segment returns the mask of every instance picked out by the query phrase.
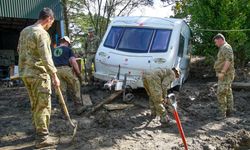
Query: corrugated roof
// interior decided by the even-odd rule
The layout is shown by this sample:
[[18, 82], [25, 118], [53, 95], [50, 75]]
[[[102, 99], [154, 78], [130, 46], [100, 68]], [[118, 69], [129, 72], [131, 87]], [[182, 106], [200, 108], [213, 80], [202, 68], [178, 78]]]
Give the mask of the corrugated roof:
[[54, 11], [56, 20], [61, 20], [62, 18], [62, 8], [60, 2], [60, 0], [0, 0], [0, 17], [20, 18], [34, 19], [38, 19], [39, 12], [43, 9], [41, 8], [47, 7], [51, 8]]

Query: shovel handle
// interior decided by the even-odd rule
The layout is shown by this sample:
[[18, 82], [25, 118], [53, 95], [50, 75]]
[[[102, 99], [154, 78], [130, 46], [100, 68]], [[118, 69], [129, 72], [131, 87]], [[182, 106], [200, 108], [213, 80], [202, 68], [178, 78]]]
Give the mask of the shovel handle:
[[175, 118], [179, 133], [181, 136], [185, 149], [186, 150], [188, 150], [188, 148], [185, 136], [181, 123], [177, 110], [177, 104], [176, 97], [174, 93], [169, 94], [167, 97], [169, 100], [169, 101], [173, 108], [173, 112], [174, 118]]
[[75, 127], [77, 126], [72, 122], [72, 121], [69, 114], [68, 110], [63, 97], [60, 87], [57, 87], [56, 91], [57, 89], [57, 93], [59, 97], [59, 103], [60, 103], [66, 117], [69, 121], [72, 126]]
[[175, 108], [174, 111], [174, 115], [178, 129], [182, 139], [185, 149], [186, 150], [188, 150], [188, 148], [185, 136], [181, 123], [180, 118], [179, 120], [179, 116]]

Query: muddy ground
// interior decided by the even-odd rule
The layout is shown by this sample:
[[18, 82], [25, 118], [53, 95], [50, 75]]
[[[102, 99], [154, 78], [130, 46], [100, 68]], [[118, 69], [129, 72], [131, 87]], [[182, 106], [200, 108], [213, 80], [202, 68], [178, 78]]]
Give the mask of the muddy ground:
[[[50, 128], [51, 135], [59, 140], [59, 144], [51, 148], [61, 150], [72, 149], [93, 150], [91, 149], [116, 150], [180, 150], [184, 149], [176, 124], [168, 127], [162, 127], [156, 118], [145, 127], [150, 118], [149, 116], [148, 99], [144, 90], [136, 90], [134, 93], [135, 97], [132, 102], [133, 106], [122, 110], [116, 110], [110, 111], [103, 108], [98, 111], [89, 117], [75, 115], [72, 101], [68, 100], [67, 102], [72, 118], [78, 121], [78, 129], [75, 140], [69, 144], [70, 137], [73, 131], [67, 120], [64, 120], [57, 100], [53, 96], [52, 103], [52, 112]], [[250, 149], [250, 93], [248, 89], [233, 91], [235, 103], [235, 113], [231, 116], [222, 121], [214, 121], [217, 114], [217, 102], [215, 94], [216, 88], [214, 84], [216, 81], [212, 68], [204, 63], [204, 59], [196, 57], [192, 60], [190, 76], [180, 92], [176, 92], [178, 104], [178, 111], [187, 140], [188, 146], [190, 150], [245, 150]], [[3, 88], [0, 89], [0, 149], [21, 149], [25, 150], [34, 149], [34, 130], [31, 121], [30, 105], [27, 93], [25, 87], [19, 87]], [[94, 104], [97, 104], [111, 93], [96, 86], [88, 86], [84, 88], [83, 94], [89, 94]], [[250, 82], [250, 70], [248, 65], [245, 68], [237, 69], [237, 75], [235, 81], [246, 82]], [[111, 103], [124, 103], [121, 97]]]

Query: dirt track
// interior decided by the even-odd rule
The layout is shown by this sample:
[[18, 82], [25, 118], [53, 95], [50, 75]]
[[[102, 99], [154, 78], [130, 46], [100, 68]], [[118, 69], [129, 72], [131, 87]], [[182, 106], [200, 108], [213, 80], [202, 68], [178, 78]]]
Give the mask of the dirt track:
[[[184, 149], [183, 145], [176, 126], [175, 125], [165, 128], [161, 127], [157, 120], [153, 120], [146, 128], [145, 126], [149, 120], [149, 111], [146, 93], [142, 89], [135, 92], [134, 106], [123, 110], [109, 111], [105, 109], [99, 110], [89, 118], [74, 115], [72, 101], [67, 102], [73, 118], [78, 121], [79, 126], [75, 141], [69, 145], [68, 141], [69, 137], [72, 133], [72, 129], [66, 120], [64, 120], [57, 101], [53, 97], [51, 124], [50, 131], [53, 136], [58, 138], [61, 142], [54, 148], [59, 149], [81, 149], [85, 150], [98, 149], [110, 150], [116, 149], [129, 150], [140, 149], [175, 150]], [[215, 88], [211, 82], [217, 82], [211, 69], [202, 63], [202, 59], [195, 58], [193, 62], [190, 74], [190, 78], [184, 86], [181, 92], [177, 94], [177, 98], [179, 107], [178, 111], [180, 116], [187, 139], [187, 142], [190, 150], [209, 150], [250, 149], [250, 92], [242, 90], [240, 91], [234, 91], [235, 107], [236, 113], [223, 121], [214, 121], [217, 111], [217, 102], [215, 94]], [[31, 122], [30, 106], [27, 93], [25, 87], [17, 87], [13, 88], [0, 88], [0, 149], [33, 149], [34, 145], [34, 131]], [[90, 95], [94, 104], [96, 104], [109, 95], [109, 93], [96, 87], [85, 87], [85, 93]], [[236, 81], [250, 82], [249, 67], [245, 71], [237, 70], [237, 74]], [[112, 103], [123, 103], [120, 97]]]

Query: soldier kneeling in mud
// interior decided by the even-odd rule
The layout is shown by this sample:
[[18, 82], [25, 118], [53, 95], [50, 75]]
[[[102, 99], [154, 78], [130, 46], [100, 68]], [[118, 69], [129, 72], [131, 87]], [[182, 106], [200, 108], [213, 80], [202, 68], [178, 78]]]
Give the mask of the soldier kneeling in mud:
[[164, 102], [166, 105], [165, 98], [168, 93], [167, 92], [170, 88], [172, 82], [177, 78], [179, 78], [179, 71], [175, 68], [171, 68], [173, 69], [161, 69], [151, 72], [146, 72], [143, 76], [143, 83], [147, 93], [149, 97], [149, 102], [151, 113], [151, 117], [154, 118], [157, 116], [160, 116], [160, 121], [162, 125], [168, 125], [170, 122], [171, 121], [168, 115], [166, 108], [164, 106]]

